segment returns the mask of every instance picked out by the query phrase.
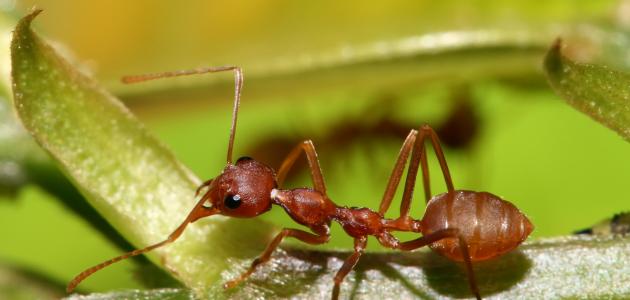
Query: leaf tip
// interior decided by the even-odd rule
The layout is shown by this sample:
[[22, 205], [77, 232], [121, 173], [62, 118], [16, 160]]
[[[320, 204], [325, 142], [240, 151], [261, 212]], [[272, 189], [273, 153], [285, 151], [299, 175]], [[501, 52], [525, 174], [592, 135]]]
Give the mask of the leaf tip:
[[44, 10], [35, 6], [31, 8], [31, 11], [25, 18], [31, 19], [29, 20], [31, 21]]
[[18, 23], [14, 32], [14, 39], [19, 33], [24, 31], [26, 29], [30, 28], [30, 26], [32, 22], [43, 10], [36, 7], [35, 7], [33, 8], [32, 8], [31, 12], [22, 18]]
[[[12, 58], [14, 58], [21, 48], [25, 46], [26, 42], [29, 38], [27, 35], [30, 31], [30, 26], [32, 22], [43, 10], [37, 8], [33, 8], [31, 12], [27, 15], [20, 19], [15, 28], [13, 34], [11, 44], [11, 51], [12, 61], [16, 61]], [[12, 74], [15, 70], [12, 67]]]
[[563, 42], [561, 38], [557, 38], [553, 43], [551, 47], [548, 51], [544, 59], [544, 68], [549, 77], [555, 77], [562, 72], [562, 55], [561, 50], [563, 46]]
[[563, 41], [561, 37], [559, 37], [555, 39], [552, 45], [550, 50], [551, 52], [555, 52], [559, 53], [561, 48], [563, 44]]

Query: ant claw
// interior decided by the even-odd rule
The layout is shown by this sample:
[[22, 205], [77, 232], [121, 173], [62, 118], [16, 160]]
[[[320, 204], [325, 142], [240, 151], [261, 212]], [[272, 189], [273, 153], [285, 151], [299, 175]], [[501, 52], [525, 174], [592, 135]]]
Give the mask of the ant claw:
[[240, 282], [240, 280], [231, 280], [233, 281], [229, 281], [223, 284], [223, 288], [226, 289], [231, 289], [238, 285]]
[[208, 186], [212, 183], [213, 179], [211, 179], [204, 182], [196, 189], [195, 194], [195, 199], [199, 195], [202, 189]]

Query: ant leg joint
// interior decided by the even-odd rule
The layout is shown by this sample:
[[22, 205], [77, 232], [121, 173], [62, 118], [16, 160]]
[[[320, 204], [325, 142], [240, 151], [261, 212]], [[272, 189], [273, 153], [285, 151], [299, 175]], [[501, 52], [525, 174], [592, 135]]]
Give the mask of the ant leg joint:
[[420, 128], [422, 129], [420, 130], [433, 130], [433, 129], [428, 123], [424, 123]]

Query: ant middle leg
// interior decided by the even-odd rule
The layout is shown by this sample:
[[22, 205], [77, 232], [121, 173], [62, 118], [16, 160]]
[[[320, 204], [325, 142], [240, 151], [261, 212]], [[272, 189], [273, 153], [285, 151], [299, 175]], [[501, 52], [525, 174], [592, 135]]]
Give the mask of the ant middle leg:
[[457, 238], [459, 243], [458, 244], [464, 260], [464, 264], [466, 268], [469, 285], [472, 292], [478, 300], [482, 300], [480, 294], [477, 284], [468, 247], [468, 244], [465, 238], [460, 234], [458, 229], [452, 228], [445, 228], [411, 241], [398, 243], [398, 249], [406, 251], [410, 251], [425, 246], [427, 246], [434, 242], [447, 238]]
[[345, 261], [341, 268], [339, 269], [334, 278], [334, 285], [332, 293], [332, 300], [337, 300], [339, 295], [340, 290], [340, 286], [347, 274], [355, 267], [364, 251], [367, 245], [367, 237], [365, 236], [354, 239], [354, 253], [349, 257]]
[[393, 170], [391, 174], [386, 188], [379, 207], [379, 212], [382, 216], [388, 210], [391, 204], [393, 197], [400, 182], [402, 176], [403, 170], [405, 166], [410, 153], [416, 140], [417, 132], [416, 130], [411, 130], [404, 142], [401, 148]]
[[278, 170], [277, 177], [278, 186], [281, 187], [289, 171], [303, 150], [306, 155], [311, 173], [311, 178], [313, 182], [315, 190], [326, 196], [326, 189], [320, 165], [319, 166], [318, 156], [313, 143], [312, 140], [305, 140], [294, 147], [284, 160]]
[[260, 256], [254, 260], [248, 269], [237, 278], [230, 281], [224, 284], [224, 288], [233, 288], [246, 279], [255, 271], [258, 266], [266, 262], [270, 259], [271, 255], [285, 237], [292, 237], [306, 243], [314, 245], [323, 244], [329, 241], [330, 238], [328, 226], [321, 227], [321, 233], [316, 235], [311, 233], [296, 229], [291, 229], [285, 228], [275, 237]]

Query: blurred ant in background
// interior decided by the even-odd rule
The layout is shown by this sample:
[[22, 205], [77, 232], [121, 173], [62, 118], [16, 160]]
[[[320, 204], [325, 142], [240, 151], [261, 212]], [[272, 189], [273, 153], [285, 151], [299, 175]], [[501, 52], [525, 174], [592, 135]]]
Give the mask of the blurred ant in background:
[[[382, 143], [386, 141], [397, 141], [399, 137], [407, 134], [409, 129], [418, 125], [419, 121], [406, 121], [395, 118], [395, 110], [399, 109], [399, 101], [394, 95], [384, 95], [365, 108], [358, 114], [344, 116], [342, 120], [327, 126], [325, 134], [311, 138], [317, 142], [319, 152], [322, 156], [331, 157], [333, 161], [340, 161], [336, 157], [346, 157], [353, 146], [359, 143], [366, 142]], [[436, 126], [435, 130], [444, 146], [450, 149], [467, 151], [471, 148], [479, 134], [482, 126], [482, 121], [471, 98], [468, 86], [454, 86], [455, 91], [451, 98], [451, 106], [444, 119]], [[279, 165], [284, 158], [283, 154], [294, 145], [296, 141], [300, 139], [300, 133], [293, 134], [266, 136], [248, 146], [247, 152], [258, 159], [267, 162], [271, 165]], [[303, 161], [298, 161], [293, 168], [296, 175], [305, 172], [309, 166]], [[368, 161], [376, 161], [370, 157], [373, 153], [368, 147], [365, 153]]]

